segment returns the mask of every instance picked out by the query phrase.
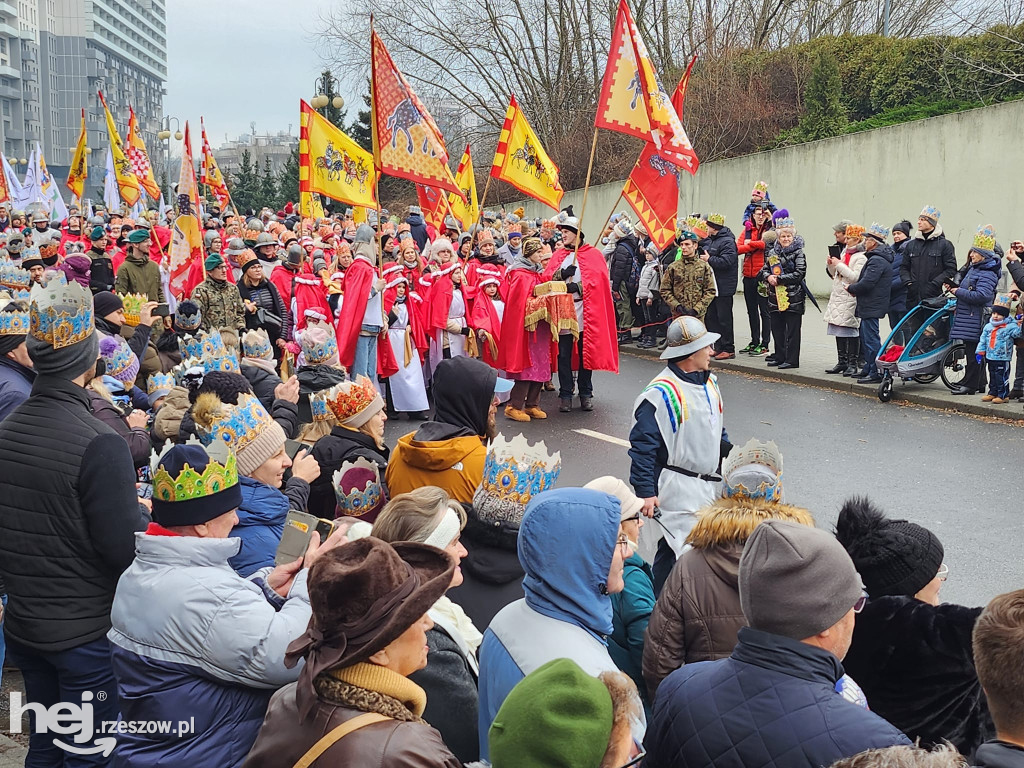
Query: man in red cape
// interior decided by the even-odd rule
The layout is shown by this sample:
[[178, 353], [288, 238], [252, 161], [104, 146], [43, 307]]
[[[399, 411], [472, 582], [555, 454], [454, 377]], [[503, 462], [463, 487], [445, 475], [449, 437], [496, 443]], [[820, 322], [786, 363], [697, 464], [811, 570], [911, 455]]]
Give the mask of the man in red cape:
[[344, 293], [338, 315], [336, 329], [340, 363], [345, 366], [354, 381], [359, 374], [365, 376], [372, 381], [377, 381], [377, 342], [384, 325], [382, 294], [385, 282], [376, 271], [376, 254], [373, 229], [364, 223], [358, 228], [353, 245], [353, 263], [346, 271], [343, 285]]
[[581, 410], [591, 411], [593, 394], [592, 373], [595, 369], [618, 373], [618, 350], [615, 314], [607, 265], [601, 251], [584, 243], [578, 219], [572, 215], [572, 206], [560, 212], [556, 220], [556, 228], [562, 232], [562, 245], [553, 253], [543, 276], [544, 280], [564, 280], [574, 300], [579, 326], [579, 341], [574, 345], [571, 333], [564, 333], [559, 336], [557, 365], [559, 382], [560, 412], [571, 412], [574, 385], [573, 370], [578, 371], [577, 382]]

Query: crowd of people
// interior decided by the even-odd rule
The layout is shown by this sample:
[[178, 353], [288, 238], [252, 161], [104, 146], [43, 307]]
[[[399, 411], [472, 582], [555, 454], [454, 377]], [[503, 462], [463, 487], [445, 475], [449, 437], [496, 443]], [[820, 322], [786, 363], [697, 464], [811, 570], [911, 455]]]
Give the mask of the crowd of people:
[[[166, 268], [169, 229], [153, 217], [136, 222], [105, 212], [51, 224], [44, 215], [1, 214], [0, 383], [0, 582], [7, 661], [22, 672], [27, 701], [44, 708], [89, 701], [97, 723], [192, 722], [188, 733], [125, 725], [111, 753], [68, 753], [33, 721], [27, 765], [392, 766], [743, 766], [1022, 765], [1024, 759], [1024, 591], [997, 597], [985, 610], [941, 603], [939, 593], [948, 575], [941, 541], [925, 527], [888, 517], [866, 498], [849, 498], [832, 533], [816, 528], [812, 511], [783, 502], [782, 454], [772, 442], [732, 446], [712, 360], [773, 351], [768, 364], [798, 367], [807, 260], [794, 222], [757, 184], [738, 240], [719, 214], [688, 218], [670, 247], [659, 252], [642, 229], [619, 215], [590, 247], [570, 207], [549, 221], [490, 213], [468, 234], [449, 218], [437, 233], [413, 206], [404, 218], [344, 213], [317, 222], [269, 209], [246, 219], [210, 209], [204, 242], [207, 254], [184, 296], [171, 295]], [[666, 364], [633, 403], [628, 481], [608, 474], [577, 488], [557, 487], [562, 457], [543, 444], [499, 434], [499, 409], [510, 427], [546, 418], [541, 395], [556, 388], [559, 411], [593, 409], [595, 371], [618, 371], [618, 349], [635, 326]], [[879, 317], [901, 313], [886, 228], [842, 223], [826, 266], [834, 281], [826, 316], [843, 371], [873, 377]], [[994, 366], [1020, 335], [1009, 305], [998, 302], [988, 240], [977, 239], [964, 275], [932, 274], [945, 259], [937, 210], [925, 209], [918, 251], [904, 251], [909, 303], [950, 291], [957, 303], [953, 336], [972, 342], [1004, 389], [1010, 363]], [[731, 304], [741, 278], [752, 331], [748, 348], [735, 350]], [[403, 412], [421, 423], [388, 445], [384, 425]], [[647, 523], [660, 534], [653, 565], [640, 556], [640, 529]], [[1017, 245], [1012, 244], [1008, 272], [1024, 283]]]

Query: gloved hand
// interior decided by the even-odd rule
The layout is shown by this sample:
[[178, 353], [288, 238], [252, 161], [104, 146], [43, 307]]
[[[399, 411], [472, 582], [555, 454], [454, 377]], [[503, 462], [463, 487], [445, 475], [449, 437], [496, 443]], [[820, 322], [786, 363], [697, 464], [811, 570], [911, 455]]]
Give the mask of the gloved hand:
[[460, 330], [461, 334], [467, 337], [470, 335], [471, 329], [467, 326], [468, 327], [464, 327]]
[[564, 281], [570, 278], [576, 274], [577, 270], [577, 265], [571, 265], [560, 270], [560, 278]]
[[985, 358], [985, 354], [983, 353], [977, 353], [976, 356], [976, 361], [979, 365], [984, 363]]
[[567, 286], [567, 293], [583, 295], [581, 293], [581, 287], [579, 283], [569, 283]]

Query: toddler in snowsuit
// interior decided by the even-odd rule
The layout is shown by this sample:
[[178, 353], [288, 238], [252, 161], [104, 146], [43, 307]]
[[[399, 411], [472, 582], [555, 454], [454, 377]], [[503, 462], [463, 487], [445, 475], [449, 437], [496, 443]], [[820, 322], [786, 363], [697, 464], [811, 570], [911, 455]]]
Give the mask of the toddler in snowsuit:
[[1000, 294], [993, 303], [991, 320], [984, 326], [976, 351], [978, 362], [986, 360], [989, 376], [989, 392], [981, 398], [984, 402], [1003, 403], [1008, 402], [1009, 388], [1009, 371], [1015, 340], [1021, 337], [1021, 321], [1019, 317], [1014, 319], [1009, 318], [1011, 298], [1006, 294]]
[[653, 348], [656, 344], [656, 337], [657, 327], [652, 324], [657, 323], [660, 313], [660, 287], [662, 275], [661, 264], [658, 259], [659, 253], [657, 247], [651, 242], [645, 249], [646, 259], [640, 273], [636, 300], [642, 320], [643, 328], [638, 346], [642, 348]]

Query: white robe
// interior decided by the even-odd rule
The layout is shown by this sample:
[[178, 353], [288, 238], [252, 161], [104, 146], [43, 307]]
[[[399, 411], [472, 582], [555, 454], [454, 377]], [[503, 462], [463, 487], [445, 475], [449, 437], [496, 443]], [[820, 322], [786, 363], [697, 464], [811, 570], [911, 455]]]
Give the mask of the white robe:
[[398, 320], [388, 328], [388, 338], [399, 368], [389, 379], [393, 404], [396, 411], [405, 412], [416, 412], [425, 411], [429, 409], [419, 352], [413, 344], [412, 349], [412, 356], [408, 365], [405, 365], [405, 341], [408, 325], [408, 307], [404, 304], [396, 303], [392, 309]]
[[[430, 339], [430, 357], [431, 375], [444, 356], [443, 352], [445, 347], [449, 348], [450, 357], [466, 356], [466, 337], [460, 333], [453, 333], [439, 328]], [[449, 320], [458, 320], [461, 328], [467, 327], [466, 316], [466, 305], [462, 290], [454, 287], [448, 315]]]

